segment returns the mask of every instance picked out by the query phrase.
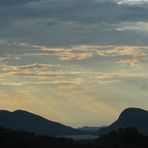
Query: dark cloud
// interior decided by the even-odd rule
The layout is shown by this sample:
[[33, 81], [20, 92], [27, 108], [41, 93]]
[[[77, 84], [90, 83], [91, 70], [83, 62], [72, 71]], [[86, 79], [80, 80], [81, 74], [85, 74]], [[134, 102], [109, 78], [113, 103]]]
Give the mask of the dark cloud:
[[[77, 21], [83, 23], [90, 23], [109, 22], [130, 21], [147, 21], [148, 19], [148, 9], [143, 6], [142, 4], [140, 5], [120, 5], [114, 2], [98, 2], [94, 0], [68, 0], [70, 1], [65, 0], [61, 0], [61, 1], [57, 0], [53, 1], [54, 0], [31, 1], [27, 0], [23, 0], [19, 1], [20, 0], [15, 0], [14, 2], [13, 0], [13, 5], [17, 5], [21, 4], [21, 6], [20, 7], [8, 8], [1, 10], [1, 16], [6, 17], [7, 19], [11, 17], [12, 18], [44, 17], [48, 17], [60, 20]], [[11, 0], [8, 4], [8, 0], [5, 1], [3, 0], [0, 3], [2, 3], [2, 5], [11, 5]]]
[[0, 0], [0, 7], [5, 7], [3, 6], [8, 7], [9, 6], [10, 7], [15, 6], [22, 5], [31, 1], [38, 1], [36, 0]]
[[119, 4], [112, 1], [100, 2], [98, 2], [94, 0], [74, 0], [66, 1], [68, 0], [57, 1], [47, 0], [43, 0], [43, 1], [28, 3], [29, 4], [25, 7], [28, 12], [29, 9], [29, 12], [33, 11], [31, 14], [35, 16], [40, 16], [44, 17], [47, 16], [52, 17], [63, 20], [72, 20], [84, 23], [105, 22], [110, 22], [129, 21], [147, 21], [148, 19], [148, 9], [143, 4], [137, 5], [130, 5], [126, 4], [120, 5]]
[[147, 3], [143, 4], [138, 4], [130, 5], [126, 3], [124, 4], [118, 4], [117, 1], [107, 0], [43, 0], [15, 0], [11, 6], [12, 2], [7, 0], [1, 0], [0, 3], [1, 4], [0, 15], [1, 20], [0, 23], [1, 28], [0, 29], [1, 35], [0, 37], [14, 39], [24, 41], [33, 41], [40, 43], [50, 43], [50, 45], [73, 44], [81, 44], [86, 43], [91, 44], [102, 43], [111, 44], [113, 43], [120, 44], [141, 43], [139, 44], [147, 43], [146, 39], [148, 35], [144, 32], [140, 32], [134, 28], [136, 30], [124, 30], [120, 31], [120, 24], [127, 22], [131, 22], [131, 24], [125, 24], [128, 25], [136, 25], [137, 22], [148, 22], [148, 10]]

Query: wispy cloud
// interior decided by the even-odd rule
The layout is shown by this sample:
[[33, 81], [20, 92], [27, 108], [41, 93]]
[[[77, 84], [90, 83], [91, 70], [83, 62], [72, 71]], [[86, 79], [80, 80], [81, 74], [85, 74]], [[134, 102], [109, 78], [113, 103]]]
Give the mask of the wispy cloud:
[[[85, 60], [91, 60], [95, 58], [99, 60], [100, 57], [111, 59], [105, 64], [110, 64], [110, 60], [116, 66], [124, 65], [128, 65], [131, 67], [138, 67], [143, 68], [148, 65], [144, 62], [147, 57], [147, 52], [148, 46], [127, 46], [119, 45], [121, 46], [107, 45], [81, 45], [73, 46], [58, 48], [45, 46], [41, 45], [22, 43], [15, 43], [16, 45], [20, 46], [25, 46], [27, 50], [22, 53], [18, 54], [14, 54], [14, 57], [16, 57], [20, 60], [20, 65], [10, 65], [7, 63], [0, 65], [0, 71], [1, 69], [0, 77], [3, 78], [21, 77], [25, 80], [17, 81], [1, 82], [1, 85], [12, 85], [16, 86], [23, 85], [33, 85], [37, 84], [42, 85], [50, 85], [55, 84], [53, 85], [64, 84], [69, 84], [78, 86], [79, 85], [85, 85], [85, 83], [96, 84], [105, 84], [116, 83], [120, 82], [124, 79], [143, 78], [147, 78], [147, 74], [141, 72], [135, 73], [135, 71], [128, 71], [127, 69], [111, 71], [107, 71], [105, 72], [100, 70], [90, 69], [80, 69], [79, 66], [74, 67], [74, 64], [69, 62], [77, 61], [82, 62]], [[43, 64], [40, 63], [26, 64], [30, 58], [34, 57], [37, 56], [41, 56], [47, 60], [48, 56], [53, 57], [55, 64], [51, 64], [47, 61]], [[27, 51], [31, 48], [35, 49], [30, 53]], [[8, 61], [10, 56], [6, 56]], [[73, 65], [73, 68], [68, 67]], [[24, 64], [21, 64], [22, 60]], [[70, 64], [69, 66], [66, 64]], [[23, 60], [28, 59], [25, 61]]]
[[67, 84], [71, 85], [80, 86], [91, 84], [103, 84], [118, 83], [122, 81], [123, 80], [128, 79], [139, 78], [143, 78], [143, 79], [148, 77], [148, 75], [143, 73], [137, 73], [125, 71], [117, 72], [93, 72], [85, 71], [87, 72], [73, 71], [50, 71], [52, 70], [45, 72], [37, 72], [39, 73], [33, 72], [10, 72], [4, 73], [0, 75], [0, 77], [4, 79], [4, 80], [12, 77], [16, 77], [20, 76], [23, 78], [18, 81], [19, 80], [13, 80], [13, 79], [8, 82], [1, 80], [1, 85], [19, 86], [26, 85], [63, 85]]
[[128, 65], [132, 67], [139, 67], [143, 66], [143, 62], [142, 64], [139, 60], [136, 59], [132, 59], [134, 60], [122, 60], [118, 62], [119, 64]]
[[106, 45], [102, 46], [98, 45], [78, 45], [80, 46], [75, 46], [63, 48], [52, 48], [41, 46], [38, 48], [42, 49], [40, 50], [48, 53], [54, 52], [56, 56], [57, 55], [59, 59], [64, 60], [82, 60], [90, 58], [99, 56], [106, 57], [119, 57], [123, 56], [128, 57], [128, 56], [133, 57], [142, 57], [146, 55], [144, 51], [144, 50], [148, 49], [148, 47], [146, 46], [120, 46]]
[[23, 65], [19, 66], [15, 65], [15, 66], [4, 65], [0, 65], [0, 69], [5, 71], [9, 71], [7, 70], [12, 71], [19, 71], [19, 72], [23, 70], [37, 70], [42, 71], [43, 70], [47, 70], [51, 67], [56, 67], [60, 65], [46, 64], [31, 64], [29, 65]]
[[[110, 56], [119, 57], [124, 56], [137, 57], [141, 57], [145, 55], [143, 51], [141, 49], [146, 47], [134, 46], [116, 46], [114, 47], [113, 47], [110, 49], [99, 51], [98, 50], [98, 55], [103, 56]], [[148, 48], [147, 46], [146, 48]]]
[[[55, 56], [60, 60], [68, 61], [72, 60], [73, 61], [77, 61], [89, 59], [95, 57], [130, 57], [134, 58], [143, 57], [147, 56], [146, 50], [148, 50], [148, 46], [140, 46], [116, 45], [118, 46], [110, 45], [77, 45], [65, 47], [60, 47], [62, 48], [56, 47], [50, 47], [42, 45], [30, 44], [26, 43], [22, 43], [15, 41], [5, 41], [1, 40], [0, 42], [3, 44], [7, 45], [11, 45], [11, 46], [15, 45], [19, 47], [25, 47], [24, 52], [19, 54], [16, 53], [16, 55], [14, 54], [13, 58], [18, 59], [25, 56], [40, 56], [38, 55], [47, 56], [45, 55]], [[8, 55], [10, 54], [7, 54], [7, 57], [0, 57], [3, 58], [11, 58], [13, 57]]]
[[137, 59], [132, 59], [130, 60], [120, 60], [118, 63], [122, 65], [125, 65], [133, 67], [142, 68], [147, 68], [148, 66], [148, 64]]

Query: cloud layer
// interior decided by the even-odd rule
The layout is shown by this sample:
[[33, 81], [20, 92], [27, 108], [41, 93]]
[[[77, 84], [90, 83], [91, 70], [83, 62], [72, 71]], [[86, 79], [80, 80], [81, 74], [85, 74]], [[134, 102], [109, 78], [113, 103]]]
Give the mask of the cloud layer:
[[[148, 27], [147, 29], [148, 13], [148, 2], [146, 1], [142, 3], [131, 4], [127, 3], [118, 3], [122, 1], [104, 0], [106, 1], [92, 0], [52, 0], [43, 0], [33, 1], [24, 0], [22, 1], [14, 0], [12, 5], [8, 0], [4, 1], [1, 1], [1, 11], [0, 15], [1, 19], [0, 23], [1, 27], [1, 38], [6, 39], [8, 35], [9, 39], [13, 39], [21, 41], [26, 41], [36, 43], [44, 43], [51, 46], [61, 46], [85, 44], [141, 44], [147, 44], [147, 35]], [[114, 38], [111, 37], [114, 36]]]

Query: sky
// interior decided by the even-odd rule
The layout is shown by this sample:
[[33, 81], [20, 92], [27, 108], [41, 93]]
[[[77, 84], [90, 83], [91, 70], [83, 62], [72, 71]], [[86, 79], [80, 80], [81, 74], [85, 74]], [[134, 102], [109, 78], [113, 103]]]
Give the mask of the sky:
[[0, 109], [13, 111], [19, 109], [29, 111], [42, 116], [50, 120], [56, 121], [73, 127], [88, 126], [97, 126], [108, 125], [118, 118], [120, 112], [129, 107], [136, 107], [148, 109], [148, 52], [148, 0], [12, 0], [0, 0]]

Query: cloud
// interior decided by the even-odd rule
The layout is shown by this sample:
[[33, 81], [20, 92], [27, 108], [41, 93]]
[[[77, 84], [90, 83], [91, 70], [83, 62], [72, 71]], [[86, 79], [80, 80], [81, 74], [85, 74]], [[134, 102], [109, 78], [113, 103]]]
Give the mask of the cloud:
[[[100, 84], [105, 85], [117, 83], [121, 82], [126, 79], [130, 79], [139, 78], [144, 79], [148, 77], [148, 75], [144, 73], [138, 73], [126, 71], [115, 72], [111, 72], [91, 71], [78, 71], [56, 70], [57, 71], [49, 70], [42, 71], [42, 69], [38, 70], [38, 72], [35, 71], [23, 70], [20, 69], [16, 71], [16, 69], [11, 69], [11, 71], [9, 72], [1, 73], [0, 77], [1, 79], [1, 86], [14, 86], [33, 85], [69, 85], [78, 86]], [[21, 76], [21, 80], [20, 78]]]
[[143, 4], [148, 2], [148, 0], [119, 0], [119, 2], [117, 3], [121, 4], [125, 4], [134, 5]]
[[148, 24], [147, 22], [143, 22], [139, 21], [141, 22], [123, 22], [119, 24], [118, 25], [116, 28], [116, 30], [121, 32], [124, 31], [134, 31], [143, 32], [147, 32], [148, 30], [148, 26], [147, 28]]
[[30, 64], [32, 65], [28, 65], [16, 66], [2, 65], [0, 67], [1, 70], [8, 71], [15, 71], [30, 70], [37, 70], [42, 71], [43, 70], [47, 70], [51, 67], [54, 67], [59, 65], [47, 64]]
[[[90, 0], [92, 1], [86, 0], [55, 0], [57, 1], [50, 0], [46, 0], [30, 1], [24, 0], [24, 2], [20, 2], [21, 6], [16, 7], [12, 8], [8, 7], [9, 12], [13, 11], [16, 13], [10, 14], [8, 15], [6, 11], [5, 10], [3, 14], [8, 16], [9, 19], [10, 15], [13, 18], [26, 18], [45, 18], [49, 17], [53, 19], [53, 20], [64, 21], [76, 21], [83, 24], [106, 22], [118, 22], [123, 21], [121, 22], [134, 21], [147, 21], [147, 9], [142, 9], [140, 8], [144, 5], [140, 4], [135, 6], [136, 5], [128, 5], [128, 3], [123, 5], [117, 3], [117, 1], [100, 1]], [[16, 1], [12, 5], [17, 5], [19, 1], [14, 0]], [[11, 2], [6, 2], [8, 4]], [[7, 11], [7, 6], [6, 9]]]
[[56, 53], [55, 54], [59, 59], [64, 60], [82, 60], [89, 59], [89, 58], [102, 56], [103, 57], [142, 57], [146, 56], [146, 53], [142, 50], [145, 49], [145, 51], [148, 47], [146, 46], [121, 46], [105, 45], [99, 46], [101, 45], [81, 45], [77, 46], [73, 46], [68, 48], [49, 48], [40, 46], [41, 51], [52, 53]]
[[[15, 45], [19, 48], [21, 47], [25, 47], [24, 52], [19, 54], [14, 54], [13, 58], [18, 59], [19, 59], [26, 56], [44, 56], [48, 55], [50, 56], [54, 56], [61, 60], [69, 61], [71, 60], [75, 61], [79, 61], [101, 56], [102, 57], [131, 57], [135, 58], [148, 56], [147, 55], [146, 51], [148, 48], [148, 46], [137, 46], [119, 45], [86, 45], [76, 45], [64, 47], [52, 47], [41, 45], [24, 43], [15, 41], [14, 42], [6, 41], [2, 41], [1, 39], [1, 44], [7, 45], [11, 45], [11, 46]], [[8, 56], [4, 58], [12, 58], [12, 56], [6, 55]]]
[[133, 60], [122, 60], [118, 62], [119, 64], [128, 65], [132, 67], [141, 67], [143, 65], [139, 60], [135, 59]]
[[93, 57], [92, 53], [88, 52], [81, 52], [83, 53], [77, 52], [72, 53], [70, 52], [64, 52], [66, 53], [62, 53], [58, 54], [60, 60], [69, 60], [67, 61], [72, 60], [76, 61], [83, 60]]
[[[0, 85], [1, 86], [9, 86], [13, 87], [14, 85], [14, 87], [25, 86], [31, 85], [31, 86], [35, 85], [42, 86], [49, 85], [47, 86], [52, 85], [68, 85], [79, 86], [81, 83], [81, 79], [79, 78], [75, 78], [70, 80], [62, 79], [46, 78], [46, 81], [42, 81], [40, 77], [36, 77], [36, 79], [34, 79], [38, 81], [34, 82], [36, 81], [27, 81], [23, 82], [24, 81], [20, 82], [22, 81], [18, 82], [2, 82]], [[44, 78], [45, 80], [45, 77]]]
[[136, 59], [132, 59], [130, 60], [120, 60], [118, 63], [122, 65], [125, 65], [133, 67], [141, 68], [141, 67], [145, 68], [144, 67], [146, 68], [148, 65], [148, 64], [145, 63], [140, 61], [141, 60]]
[[[49, 0], [42, 0], [42, 1], [27, 3], [26, 8], [28, 7], [29, 8], [34, 10], [35, 11], [39, 10], [42, 14], [44, 14], [48, 12], [52, 12], [51, 15], [61, 20], [61, 19], [66, 20], [74, 20], [82, 23], [97, 22], [106, 22], [135, 21], [143, 21], [147, 20], [146, 13], [144, 13], [148, 10], [142, 9], [144, 10], [140, 9], [143, 5], [143, 3], [135, 6], [136, 5], [127, 5], [130, 3], [123, 4], [125, 5], [118, 4], [120, 2], [114, 1], [99, 1], [91, 0], [93, 1], [85, 0], [68, 0], [70, 1], [65, 0], [59, 1], [60, 0], [55, 1]], [[139, 10], [141, 11], [136, 11]], [[65, 13], [68, 12], [70, 13]]]
[[13, 2], [8, 0], [1, 0], [0, 2], [0, 6], [3, 7], [9, 7], [7, 6], [11, 7], [15, 6], [24, 5], [26, 3], [33, 1], [38, 1], [36, 0], [13, 0]]
[[29, 65], [19, 66], [19, 68], [24, 69], [34, 69], [32, 70], [36, 69], [43, 70], [48, 70], [48, 68], [57, 66], [59, 65], [47, 64], [31, 64], [33, 65]]
[[[46, 0], [30, 1], [26, 0], [19, 2], [18, 0], [14, 2], [13, 7], [6, 5], [2, 7], [0, 15], [1, 19], [0, 23], [1, 27], [0, 28], [1, 36], [4, 40], [8, 38], [23, 41], [25, 40], [29, 42], [36, 43], [43, 43], [47, 44], [51, 46], [56, 45], [60, 46], [84, 44], [88, 43], [93, 44], [104, 44], [108, 43], [115, 44], [147, 44], [147, 34], [143, 33], [145, 30], [146, 24], [148, 20], [148, 10], [145, 6], [146, 4], [131, 5], [127, 4], [120, 4], [116, 1], [107, 0], [103, 1], [97, 0], [54, 0]], [[145, 23], [145, 27], [141, 27], [140, 22]], [[135, 35], [139, 30], [139, 35], [135, 37]], [[8, 1], [4, 3], [8, 4]], [[21, 3], [19, 5], [16, 3]], [[111, 37], [114, 36], [114, 38]]]
[[98, 51], [98, 55], [105, 56], [127, 56], [136, 57], [140, 57], [144, 56], [144, 54], [140, 49], [140, 47], [136, 46], [138, 47], [134, 46], [136, 47], [132, 46], [115, 46], [111, 49], [100, 51]]

